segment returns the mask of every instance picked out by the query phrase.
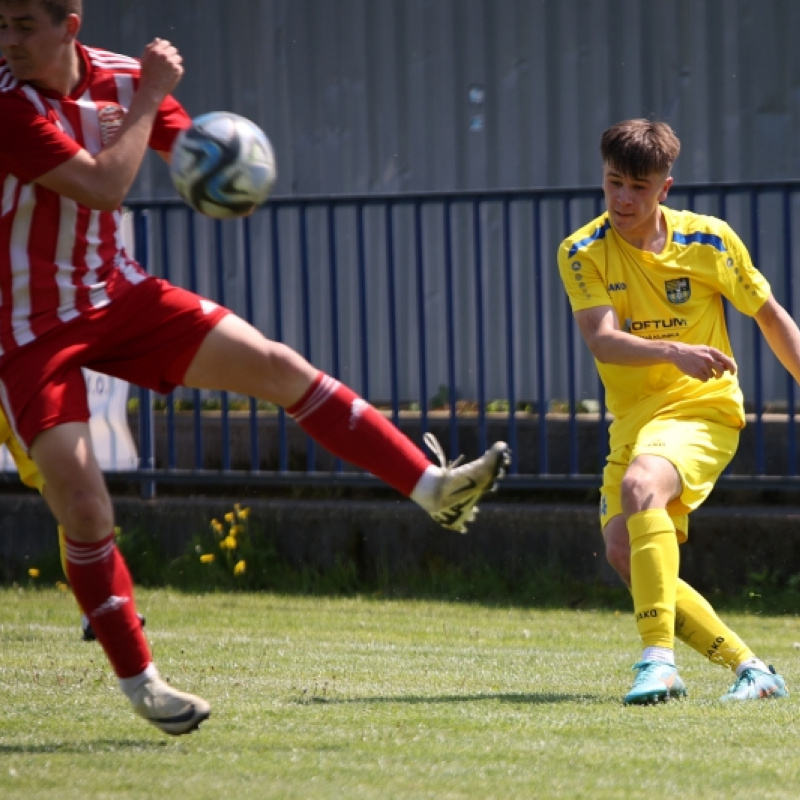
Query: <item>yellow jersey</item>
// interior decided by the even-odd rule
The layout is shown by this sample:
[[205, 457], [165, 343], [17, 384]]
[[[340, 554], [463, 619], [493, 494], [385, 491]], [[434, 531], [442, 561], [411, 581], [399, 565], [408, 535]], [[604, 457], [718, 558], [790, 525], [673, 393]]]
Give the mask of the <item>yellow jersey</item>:
[[[658, 254], [637, 249], [616, 234], [606, 212], [565, 239], [558, 250], [559, 271], [574, 312], [598, 306], [613, 306], [624, 331], [646, 339], [666, 339], [712, 346], [732, 356], [724, 312], [723, 297], [744, 315], [753, 316], [770, 296], [770, 284], [754, 266], [746, 247], [727, 223], [719, 219], [661, 206], [667, 230], [666, 244]], [[610, 450], [633, 443], [641, 426], [653, 418], [703, 418], [739, 429], [745, 426], [743, 399], [737, 377], [726, 372], [722, 377], [703, 382], [688, 376], [672, 365], [626, 366], [595, 362], [605, 388], [607, 408], [614, 418], [610, 430]]]

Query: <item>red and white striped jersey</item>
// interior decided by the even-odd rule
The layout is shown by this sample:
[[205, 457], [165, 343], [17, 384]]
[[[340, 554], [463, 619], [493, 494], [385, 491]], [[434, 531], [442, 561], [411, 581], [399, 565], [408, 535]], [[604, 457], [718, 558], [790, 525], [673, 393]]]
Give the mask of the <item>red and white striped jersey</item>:
[[[139, 80], [140, 65], [137, 59], [75, 44], [85, 66], [83, 81], [69, 96], [38, 90], [14, 78], [4, 61], [0, 59], [0, 119], [2, 123], [2, 143], [0, 147], [0, 354], [8, 353], [94, 308], [105, 306], [128, 287], [146, 278], [144, 271], [126, 254], [120, 231], [121, 213], [93, 210], [34, 183], [35, 179], [73, 157], [82, 147], [94, 155], [112, 140], [129, 107]], [[191, 123], [181, 105], [170, 96], [163, 102], [149, 144], [158, 151], [169, 151], [177, 133]]]

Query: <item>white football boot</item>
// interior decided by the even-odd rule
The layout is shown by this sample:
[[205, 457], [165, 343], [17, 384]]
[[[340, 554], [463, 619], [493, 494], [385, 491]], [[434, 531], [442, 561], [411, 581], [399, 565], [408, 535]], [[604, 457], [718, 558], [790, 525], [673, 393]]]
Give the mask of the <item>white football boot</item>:
[[499, 479], [504, 475], [511, 460], [511, 452], [506, 442], [497, 442], [480, 458], [459, 467], [463, 455], [448, 465], [443, 449], [433, 434], [427, 432], [423, 437], [425, 443], [439, 460], [443, 472], [432, 506], [428, 508], [428, 513], [440, 526], [465, 534], [467, 523], [473, 521], [478, 511], [477, 504], [485, 494], [495, 490]]

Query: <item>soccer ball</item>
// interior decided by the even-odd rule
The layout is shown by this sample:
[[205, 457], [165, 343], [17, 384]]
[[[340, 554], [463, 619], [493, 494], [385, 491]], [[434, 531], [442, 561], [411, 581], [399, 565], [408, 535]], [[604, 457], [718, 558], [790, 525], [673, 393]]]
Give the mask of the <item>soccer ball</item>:
[[170, 169], [173, 184], [183, 199], [195, 210], [212, 218], [223, 219], [247, 215], [267, 199], [274, 184], [276, 173], [274, 154], [268, 138], [260, 128], [248, 119], [230, 112], [211, 112], [195, 118], [191, 126], [179, 134], [172, 147]]

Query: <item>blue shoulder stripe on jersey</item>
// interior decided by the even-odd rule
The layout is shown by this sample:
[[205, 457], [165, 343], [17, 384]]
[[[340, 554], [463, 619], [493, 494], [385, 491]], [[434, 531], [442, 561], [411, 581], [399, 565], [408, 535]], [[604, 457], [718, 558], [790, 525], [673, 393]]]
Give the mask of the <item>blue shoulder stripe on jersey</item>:
[[610, 227], [610, 221], [606, 219], [606, 222], [595, 230], [592, 235], [580, 241], [573, 244], [569, 251], [569, 257], [573, 257], [578, 251], [587, 247], [595, 241], [599, 240], [605, 237], [606, 233]]
[[695, 244], [705, 244], [710, 245], [721, 252], [725, 252], [726, 248], [721, 237], [713, 234], [698, 232], [686, 234], [675, 231], [672, 238], [676, 243], [686, 245]]

